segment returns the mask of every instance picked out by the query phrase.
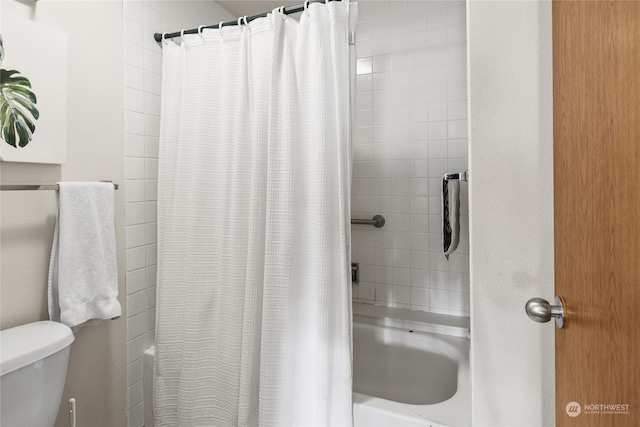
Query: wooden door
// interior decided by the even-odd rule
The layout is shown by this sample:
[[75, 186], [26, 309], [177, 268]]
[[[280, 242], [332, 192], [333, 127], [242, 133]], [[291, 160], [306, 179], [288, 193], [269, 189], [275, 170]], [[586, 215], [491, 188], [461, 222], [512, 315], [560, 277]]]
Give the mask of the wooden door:
[[553, 0], [554, 159], [555, 243], [555, 294], [564, 298], [567, 312], [564, 329], [556, 329], [556, 418], [558, 426], [640, 426], [640, 1], [577, 1]]

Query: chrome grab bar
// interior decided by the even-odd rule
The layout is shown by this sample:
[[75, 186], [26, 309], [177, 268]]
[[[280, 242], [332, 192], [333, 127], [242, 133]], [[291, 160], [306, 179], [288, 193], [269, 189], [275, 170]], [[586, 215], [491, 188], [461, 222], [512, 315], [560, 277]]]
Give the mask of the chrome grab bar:
[[380, 228], [384, 226], [385, 222], [385, 218], [381, 215], [377, 214], [371, 219], [351, 219], [351, 224], [366, 225], [372, 225], [377, 228]]

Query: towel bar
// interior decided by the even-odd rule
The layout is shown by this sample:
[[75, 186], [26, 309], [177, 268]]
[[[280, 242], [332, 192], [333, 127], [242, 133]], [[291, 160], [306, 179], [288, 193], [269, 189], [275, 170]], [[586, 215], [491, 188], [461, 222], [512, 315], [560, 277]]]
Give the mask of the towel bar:
[[[0, 191], [15, 191], [38, 190], [59, 190], [58, 184], [8, 184], [6, 185], [0, 185]], [[118, 190], [119, 186], [117, 183], [113, 183], [115, 190]], [[112, 182], [110, 181], [100, 181], [103, 182]]]

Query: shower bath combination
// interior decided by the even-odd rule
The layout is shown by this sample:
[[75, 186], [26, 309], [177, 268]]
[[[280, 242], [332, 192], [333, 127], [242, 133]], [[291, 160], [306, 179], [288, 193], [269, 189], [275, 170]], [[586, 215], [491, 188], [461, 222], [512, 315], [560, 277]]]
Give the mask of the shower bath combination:
[[[413, 426], [440, 425], [469, 426], [469, 318], [352, 303], [351, 284], [372, 279], [351, 264], [351, 226], [390, 236], [398, 229], [396, 210], [350, 214], [352, 154], [351, 143], [352, 61], [357, 2], [314, 1], [214, 25], [155, 35], [162, 48], [162, 86], [158, 180], [157, 307], [155, 345], [144, 352], [145, 425], [238, 425], [371, 425], [381, 420]], [[460, 180], [467, 181], [467, 172], [445, 175], [441, 192], [444, 251], [447, 259], [460, 242]], [[302, 12], [299, 22], [286, 15]], [[387, 373], [382, 366], [394, 362]], [[180, 44], [169, 41], [180, 36]]]

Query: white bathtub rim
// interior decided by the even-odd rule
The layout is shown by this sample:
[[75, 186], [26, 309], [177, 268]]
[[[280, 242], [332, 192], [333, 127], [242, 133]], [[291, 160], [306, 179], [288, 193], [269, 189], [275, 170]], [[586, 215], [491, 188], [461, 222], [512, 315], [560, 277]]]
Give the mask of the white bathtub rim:
[[387, 327], [439, 334], [465, 338], [470, 338], [470, 321], [468, 317], [455, 316], [424, 312], [358, 303], [353, 303], [353, 310], [354, 321], [359, 321]]

